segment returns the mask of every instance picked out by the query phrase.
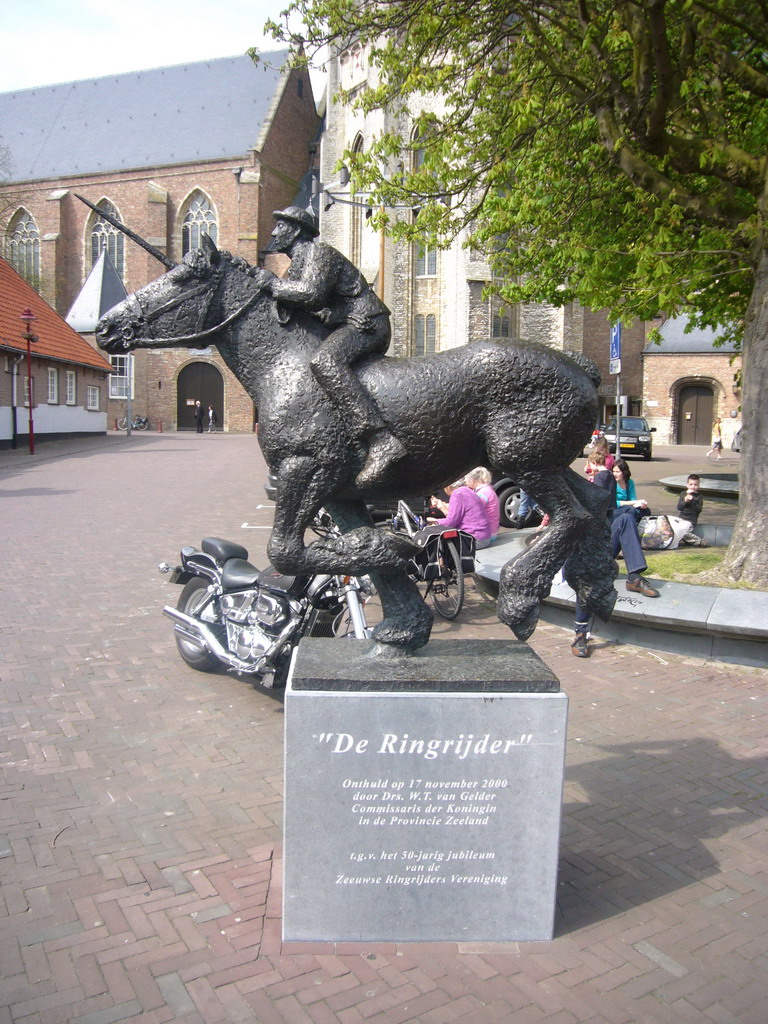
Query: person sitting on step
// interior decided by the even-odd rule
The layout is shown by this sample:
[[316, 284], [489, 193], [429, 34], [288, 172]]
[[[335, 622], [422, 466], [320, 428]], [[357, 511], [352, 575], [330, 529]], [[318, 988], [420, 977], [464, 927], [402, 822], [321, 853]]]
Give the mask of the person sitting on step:
[[707, 541], [693, 532], [703, 508], [703, 498], [700, 492], [700, 476], [696, 474], [690, 474], [687, 479], [687, 486], [686, 491], [682, 492], [678, 500], [677, 507], [680, 517], [691, 523], [691, 530], [681, 538], [680, 543], [692, 546], [708, 547]]
[[[610, 520], [612, 554], [614, 558], [622, 551], [627, 571], [626, 590], [631, 593], [638, 594], [648, 598], [659, 598], [661, 593], [643, 577], [648, 567], [641, 544], [635, 516], [616, 507], [616, 480], [612, 472], [605, 470], [604, 466], [592, 476], [592, 483], [608, 492], [610, 497], [607, 514]], [[571, 646], [571, 652], [575, 657], [584, 658], [590, 657], [591, 651], [589, 644], [592, 619], [581, 607], [577, 599], [575, 611], [575, 636]]]

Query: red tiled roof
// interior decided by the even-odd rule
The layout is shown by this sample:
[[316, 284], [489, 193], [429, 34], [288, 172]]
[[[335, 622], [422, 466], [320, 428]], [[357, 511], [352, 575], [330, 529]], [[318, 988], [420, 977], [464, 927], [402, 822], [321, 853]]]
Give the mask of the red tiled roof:
[[22, 312], [29, 307], [37, 319], [31, 324], [31, 332], [39, 338], [32, 346], [32, 356], [88, 366], [111, 373], [111, 366], [108, 360], [92, 347], [59, 316], [23, 278], [17, 273], [5, 259], [0, 258], [0, 348], [26, 352], [26, 341], [22, 337], [26, 325], [20, 319]]

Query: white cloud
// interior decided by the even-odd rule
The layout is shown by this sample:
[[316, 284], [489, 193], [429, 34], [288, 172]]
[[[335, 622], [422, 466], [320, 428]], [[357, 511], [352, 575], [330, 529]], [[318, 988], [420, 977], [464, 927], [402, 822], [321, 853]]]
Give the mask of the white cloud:
[[277, 21], [284, 0], [133, 0], [108, 5], [99, 0], [4, 0], [0, 5], [0, 36], [3, 40], [3, 59], [0, 63], [0, 93], [8, 91], [218, 57], [240, 55], [253, 45], [263, 50], [280, 48], [276, 42], [263, 34], [264, 23], [270, 17]]

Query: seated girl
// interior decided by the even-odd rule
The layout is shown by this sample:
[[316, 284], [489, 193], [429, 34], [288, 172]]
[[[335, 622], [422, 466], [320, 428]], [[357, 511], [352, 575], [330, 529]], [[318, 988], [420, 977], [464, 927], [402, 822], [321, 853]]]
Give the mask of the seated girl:
[[613, 467], [613, 474], [616, 481], [616, 508], [634, 508], [637, 519], [651, 513], [646, 499], [637, 499], [635, 484], [631, 477], [630, 467], [624, 459], [618, 458]]

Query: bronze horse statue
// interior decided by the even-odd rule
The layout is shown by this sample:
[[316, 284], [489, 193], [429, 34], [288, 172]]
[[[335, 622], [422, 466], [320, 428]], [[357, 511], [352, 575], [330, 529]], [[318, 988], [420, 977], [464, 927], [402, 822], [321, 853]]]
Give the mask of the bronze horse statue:
[[[498, 615], [522, 641], [531, 636], [554, 575], [565, 563], [565, 575], [586, 611], [608, 618], [616, 598], [606, 510], [607, 495], [568, 468], [589, 440], [597, 415], [597, 369], [583, 356], [571, 356], [537, 343], [483, 341], [424, 357], [399, 359], [375, 355], [356, 364], [358, 375], [407, 453], [363, 491], [354, 482], [367, 454], [309, 370], [309, 362], [330, 329], [310, 313], [281, 307], [265, 286], [275, 275], [218, 249], [206, 236], [202, 248], [188, 253], [181, 263], [119, 304], [101, 319], [96, 336], [101, 348], [120, 354], [137, 347], [207, 347], [212, 342], [258, 407], [260, 444], [267, 464], [278, 480], [275, 519], [267, 553], [275, 566], [286, 574], [335, 573], [371, 574], [380, 594], [384, 618], [373, 635], [396, 651], [417, 649], [428, 641], [433, 616], [404, 570], [413, 549], [411, 540], [374, 526], [366, 505], [414, 493], [432, 493], [479, 464], [511, 476], [550, 514], [550, 524], [538, 543], [507, 563], [501, 570]], [[341, 527], [342, 536], [305, 542], [305, 529], [323, 505]]]

